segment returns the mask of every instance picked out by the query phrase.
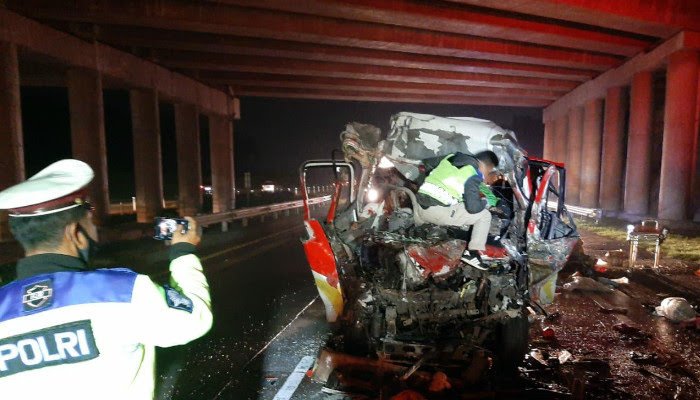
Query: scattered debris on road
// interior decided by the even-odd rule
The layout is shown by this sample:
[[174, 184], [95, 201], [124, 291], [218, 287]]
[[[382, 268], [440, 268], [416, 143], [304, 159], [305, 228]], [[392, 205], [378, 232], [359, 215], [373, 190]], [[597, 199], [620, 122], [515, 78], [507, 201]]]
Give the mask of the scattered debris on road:
[[695, 319], [697, 313], [691, 306], [685, 298], [677, 297], [669, 297], [662, 300], [661, 305], [655, 308], [655, 310], [658, 315], [665, 317], [674, 322], [681, 322]]
[[611, 287], [588, 277], [582, 276], [578, 274], [574, 274], [571, 281], [563, 285], [563, 290], [572, 291], [577, 290], [581, 291], [600, 292], [612, 292], [614, 289]]

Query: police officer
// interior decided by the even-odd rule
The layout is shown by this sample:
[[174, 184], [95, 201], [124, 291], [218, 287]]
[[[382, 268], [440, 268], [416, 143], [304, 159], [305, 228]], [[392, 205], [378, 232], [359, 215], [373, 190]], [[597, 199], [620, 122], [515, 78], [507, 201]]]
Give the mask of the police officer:
[[484, 177], [488, 176], [499, 163], [497, 156], [491, 151], [483, 151], [475, 155], [460, 153], [451, 154], [447, 156], [423, 160], [423, 165], [427, 168], [428, 174], [418, 191], [417, 200], [424, 209], [421, 215], [426, 222], [446, 226], [453, 226], [466, 230], [472, 227], [471, 238], [462, 259], [467, 264], [484, 271], [488, 267], [482, 263], [480, 252], [484, 250], [491, 222], [491, 214], [488, 209], [497, 205], [498, 200], [484, 183]]
[[76, 160], [61, 160], [49, 166], [26, 181], [0, 192], [0, 209], [8, 210], [11, 231], [27, 255], [17, 263], [17, 280], [0, 288], [0, 398], [23, 399], [36, 396], [59, 399], [153, 399], [154, 390], [155, 346], [164, 347], [185, 344], [205, 334], [211, 328], [212, 318], [209, 289], [199, 259], [193, 254], [201, 238], [194, 220], [188, 217], [189, 230], [174, 233], [170, 250], [170, 285], [157, 285], [148, 277], [123, 268], [89, 270], [86, 266], [98, 235], [84, 189], [94, 176], [88, 164]]

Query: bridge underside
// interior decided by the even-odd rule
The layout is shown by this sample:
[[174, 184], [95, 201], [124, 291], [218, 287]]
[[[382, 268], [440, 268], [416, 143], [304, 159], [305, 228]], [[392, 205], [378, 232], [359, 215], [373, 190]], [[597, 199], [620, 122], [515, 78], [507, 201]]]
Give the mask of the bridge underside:
[[[3, 88], [18, 86], [20, 72], [22, 85], [63, 85], [73, 87], [75, 108], [103, 87], [118, 86], [145, 91], [177, 103], [180, 126], [192, 125], [196, 113], [219, 116], [226, 122], [237, 110], [237, 96], [454, 104], [500, 105], [545, 108], [545, 157], [567, 162], [570, 173], [569, 201], [576, 204], [602, 207], [610, 212], [638, 216], [650, 214], [669, 219], [689, 219], [698, 211], [700, 194], [696, 119], [700, 30], [700, 3], [693, 0], [661, 0], [613, 2], [586, 0], [448, 0], [433, 2], [413, 0], [318, 0], [102, 1], [5, 0], [0, 8]], [[17, 124], [9, 124], [7, 156], [10, 164], [18, 160]], [[150, 208], [158, 201], [158, 191], [148, 191], [158, 179], [156, 173], [141, 185]], [[98, 72], [92, 80], [70, 70], [77, 68]], [[227, 193], [233, 177], [222, 176], [218, 185]], [[15, 180], [22, 173], [10, 168], [2, 183]], [[231, 206], [232, 193], [219, 201], [221, 210]], [[100, 131], [99, 118], [81, 131]], [[151, 104], [144, 93], [132, 95], [132, 99]], [[11, 92], [5, 91], [3, 104], [14, 105]], [[0, 118], [0, 122], [17, 120], [15, 111]], [[228, 158], [220, 155], [215, 158], [230, 170]], [[230, 130], [223, 122], [214, 122], [213, 129]], [[180, 200], [191, 203], [191, 194]], [[152, 150], [145, 150], [144, 157], [152, 156]], [[17, 68], [7, 60], [19, 60]], [[222, 141], [224, 149], [234, 144]]]

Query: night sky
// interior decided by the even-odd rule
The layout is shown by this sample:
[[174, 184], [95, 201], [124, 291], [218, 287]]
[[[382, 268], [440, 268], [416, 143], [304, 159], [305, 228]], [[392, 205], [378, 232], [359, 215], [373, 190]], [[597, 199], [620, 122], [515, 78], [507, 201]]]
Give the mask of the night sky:
[[[406, 111], [447, 116], [468, 116], [492, 120], [501, 126], [515, 131], [523, 147], [532, 155], [541, 155], [543, 135], [542, 114], [541, 109], [506, 107], [357, 102], [254, 98], [241, 98], [241, 119], [235, 122], [235, 164], [238, 185], [242, 186], [243, 172], [251, 171], [254, 187], [269, 179], [281, 185], [296, 185], [298, 181], [298, 167], [304, 160], [314, 158], [329, 158], [332, 150], [340, 147], [339, 136], [346, 123], [355, 121], [377, 125], [386, 136], [391, 114]], [[71, 157], [70, 123], [66, 88], [22, 87], [21, 93], [27, 176], [31, 176], [53, 161]], [[110, 193], [112, 201], [129, 200], [134, 191], [134, 177], [132, 139], [128, 92], [120, 90], [105, 90], [104, 95]], [[171, 104], [161, 102], [160, 115], [164, 189], [165, 197], [171, 199], [177, 197], [177, 161], [175, 155], [174, 110]], [[199, 121], [202, 141], [203, 182], [210, 183], [208, 136], [208, 119], [203, 115]]]
[[521, 144], [530, 154], [541, 156], [543, 139], [542, 109], [505, 107], [387, 103], [275, 99], [259, 98], [242, 98], [241, 103], [242, 120], [238, 121], [235, 129], [237, 174], [241, 176], [244, 171], [250, 170], [254, 178], [277, 180], [282, 184], [296, 184], [297, 169], [303, 160], [313, 158], [330, 158], [332, 149], [340, 147], [339, 136], [347, 123], [354, 121], [373, 124], [380, 128], [385, 137], [389, 127], [390, 116], [401, 111], [405, 111], [446, 116], [467, 116], [491, 120], [503, 127], [515, 131]]

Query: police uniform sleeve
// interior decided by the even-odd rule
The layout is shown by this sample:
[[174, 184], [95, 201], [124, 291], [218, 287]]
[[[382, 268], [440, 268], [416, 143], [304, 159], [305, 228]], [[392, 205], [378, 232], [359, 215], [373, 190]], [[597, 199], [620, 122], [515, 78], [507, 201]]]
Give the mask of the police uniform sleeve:
[[179, 243], [171, 247], [171, 260], [169, 269], [171, 273], [170, 284], [161, 286], [153, 282], [148, 276], [140, 275], [136, 280], [132, 298], [136, 340], [140, 343], [166, 347], [184, 344], [202, 336], [211, 328], [212, 322], [211, 302], [208, 283], [203, 273], [199, 259], [194, 253], [194, 246], [184, 243]]

